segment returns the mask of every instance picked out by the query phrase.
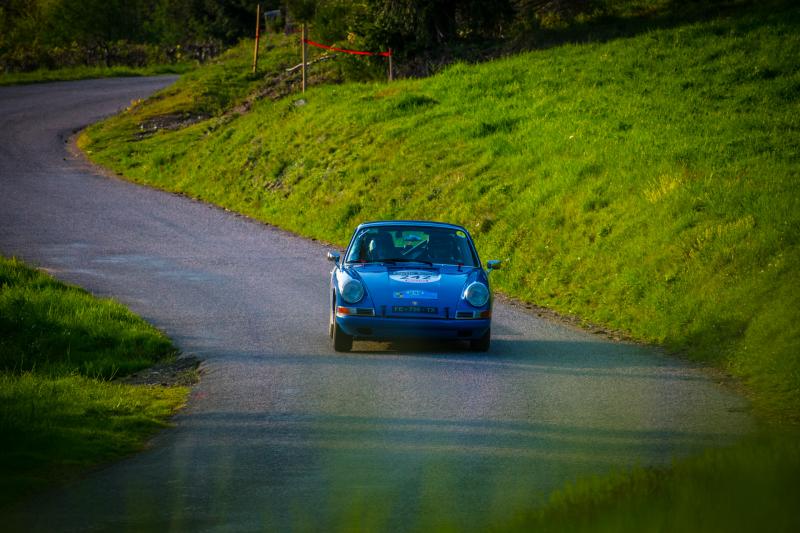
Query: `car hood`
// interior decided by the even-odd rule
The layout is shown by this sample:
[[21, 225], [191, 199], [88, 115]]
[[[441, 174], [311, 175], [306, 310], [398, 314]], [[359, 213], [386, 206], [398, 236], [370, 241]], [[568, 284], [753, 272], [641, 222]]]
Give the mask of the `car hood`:
[[415, 267], [401, 266], [368, 265], [354, 270], [362, 281], [376, 308], [407, 305], [414, 306], [430, 306], [440, 308], [448, 307], [455, 310], [460, 300], [462, 292], [467, 281], [475, 278], [480, 270], [473, 267], [438, 266], [434, 267], [420, 266]]

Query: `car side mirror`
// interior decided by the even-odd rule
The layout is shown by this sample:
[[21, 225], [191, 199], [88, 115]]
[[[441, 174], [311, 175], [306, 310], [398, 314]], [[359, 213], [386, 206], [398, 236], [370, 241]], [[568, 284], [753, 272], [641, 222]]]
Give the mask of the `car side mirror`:
[[327, 258], [328, 260], [333, 262], [338, 263], [340, 258], [340, 253], [337, 251], [328, 251], [327, 254]]
[[487, 264], [487, 269], [490, 273], [493, 270], [497, 270], [501, 269], [502, 261], [500, 260], [488, 260], [486, 266]]

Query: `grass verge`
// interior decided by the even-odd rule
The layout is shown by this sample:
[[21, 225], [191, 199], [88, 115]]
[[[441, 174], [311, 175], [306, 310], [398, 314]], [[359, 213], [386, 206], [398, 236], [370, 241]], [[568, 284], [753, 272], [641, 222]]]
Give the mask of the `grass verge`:
[[73, 67], [57, 69], [43, 69], [27, 72], [6, 73], [0, 74], [0, 86], [30, 84], [34, 83], [115, 77], [151, 76], [165, 74], [184, 74], [197, 67], [191, 63], [179, 63], [175, 64], [155, 65], [144, 67], [127, 67], [123, 66], [109, 67]]
[[796, 431], [788, 433], [764, 433], [752, 436], [728, 449], [709, 450], [702, 455], [677, 462], [672, 468], [658, 469], [644, 468], [609, 476], [581, 480], [553, 494], [547, 506], [520, 517], [501, 528], [507, 530], [552, 532], [685, 531], [721, 532], [748, 531], [792, 532], [800, 529], [800, 515], [794, 509], [800, 497], [800, 486], [797, 482], [800, 466], [800, 435]]
[[79, 288], [66, 285], [15, 260], [0, 257], [0, 439], [4, 446], [0, 458], [0, 507], [11, 505], [26, 496], [51, 484], [74, 476], [88, 468], [138, 451], [156, 430], [165, 427], [167, 419], [184, 404], [189, 390], [185, 387], [137, 386], [114, 383], [110, 378], [128, 374], [175, 356], [176, 350], [164, 335], [119, 304], [109, 300], [98, 300]]

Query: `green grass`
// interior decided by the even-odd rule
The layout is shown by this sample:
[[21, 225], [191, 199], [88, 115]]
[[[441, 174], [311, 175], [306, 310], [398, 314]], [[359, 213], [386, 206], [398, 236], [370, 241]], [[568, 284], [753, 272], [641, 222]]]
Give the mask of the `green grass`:
[[186, 73], [175, 83], [148, 100], [146, 105], [137, 105], [130, 115], [137, 119], [119, 123], [123, 128], [116, 133], [125, 137], [138, 134], [138, 124], [150, 118], [171, 115], [218, 117], [244, 103], [247, 96], [272, 85], [273, 76], [298, 62], [297, 54], [299, 49], [295, 38], [270, 34], [261, 41], [257, 74], [252, 73], [253, 41], [246, 41], [230, 49], [200, 68]]
[[609, 476], [581, 480], [553, 494], [547, 506], [517, 518], [498, 529], [507, 530], [552, 532], [687, 531], [720, 532], [751, 531], [791, 532], [800, 529], [800, 516], [795, 509], [800, 497], [800, 486], [797, 482], [800, 471], [800, 435], [795, 433], [758, 435], [727, 449], [711, 450], [700, 456], [678, 462], [668, 469], [638, 469]]
[[175, 356], [176, 350], [164, 335], [119, 304], [109, 300], [98, 300], [79, 288], [66, 285], [13, 259], [0, 258], [0, 439], [3, 443], [3, 452], [0, 456], [0, 507], [12, 504], [27, 495], [51, 484], [74, 476], [92, 466], [112, 460], [141, 449], [145, 442], [185, 401], [188, 391], [185, 387], [157, 387], [124, 385], [108, 381], [111, 377], [127, 374]]
[[125, 375], [149, 366], [166, 356], [174, 356], [175, 349], [167, 338], [143, 320], [112, 300], [97, 300], [81, 289], [66, 285], [38, 271], [26, 267], [17, 261], [3, 259], [0, 266], [0, 370], [13, 373], [31, 372], [61, 376], [75, 373], [91, 377], [110, 379], [118, 375]]
[[43, 69], [27, 72], [0, 73], [0, 86], [29, 84], [34, 83], [115, 77], [151, 76], [165, 74], [184, 74], [197, 67], [192, 63], [178, 63], [176, 64], [154, 65], [143, 67], [128, 67], [124, 66], [106, 67], [72, 67], [57, 69]]

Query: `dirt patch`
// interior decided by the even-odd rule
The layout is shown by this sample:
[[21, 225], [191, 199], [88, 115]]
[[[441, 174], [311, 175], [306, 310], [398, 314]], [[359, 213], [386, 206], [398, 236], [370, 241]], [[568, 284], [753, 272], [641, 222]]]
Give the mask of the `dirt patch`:
[[[231, 108], [221, 115], [224, 118], [240, 115], [247, 113], [256, 102], [265, 99], [276, 101], [291, 94], [301, 94], [301, 70], [288, 71], [282, 70], [276, 75], [264, 78], [264, 82], [260, 87], [250, 94], [239, 104]], [[185, 112], [154, 116], [143, 121], [138, 124], [139, 131], [135, 134], [135, 140], [141, 140], [149, 137], [160, 131], [170, 131], [182, 129], [197, 123], [211, 119], [214, 115], [204, 113], [196, 114]], [[342, 81], [333, 73], [323, 72], [310, 75], [308, 81], [308, 86], [338, 83]]]
[[121, 378], [115, 381], [120, 383], [132, 385], [189, 386], [196, 384], [199, 381], [202, 371], [199, 367], [201, 361], [197, 358], [193, 356], [184, 356], [178, 358], [171, 362], [158, 364], [148, 368]]
[[139, 131], [135, 136], [137, 140], [152, 136], [160, 130], [164, 130], [168, 131], [181, 129], [191, 125], [211, 118], [211, 115], [205, 114], [176, 113], [172, 114], [162, 115], [150, 118], [144, 121], [139, 124]]
[[[245, 98], [242, 103], [228, 111], [226, 115], [247, 113], [255, 103], [264, 99], [275, 101], [293, 94], [301, 95], [302, 73], [299, 69], [293, 71], [283, 71], [277, 75], [265, 79], [263, 85]], [[308, 87], [318, 85], [342, 83], [340, 79], [332, 72], [310, 74], [307, 83]]]

